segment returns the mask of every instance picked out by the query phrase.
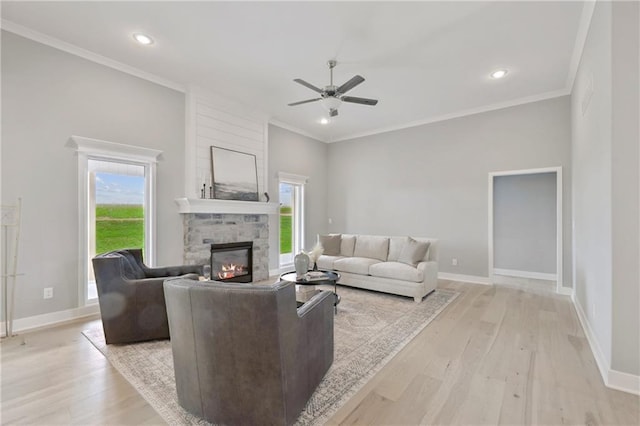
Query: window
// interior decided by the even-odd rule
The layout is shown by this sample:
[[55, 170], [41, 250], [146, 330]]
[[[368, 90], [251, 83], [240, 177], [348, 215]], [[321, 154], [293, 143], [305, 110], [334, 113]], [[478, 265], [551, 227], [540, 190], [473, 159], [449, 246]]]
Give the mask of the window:
[[295, 254], [300, 252], [304, 247], [304, 186], [307, 180], [306, 177], [280, 172], [279, 177], [280, 231], [280, 255], [279, 264], [280, 268], [290, 267], [293, 263], [293, 258]]
[[87, 299], [90, 301], [97, 298], [97, 292], [91, 259], [97, 254], [124, 248], [145, 248], [145, 210], [149, 209], [145, 202], [145, 194], [146, 180], [145, 166], [141, 164], [120, 162], [88, 158], [88, 195], [87, 224], [88, 228], [87, 287]]
[[155, 262], [155, 167], [160, 151], [73, 136], [70, 140], [78, 153], [79, 207], [79, 250], [80, 254], [79, 275], [79, 306], [97, 302], [97, 293], [91, 260], [97, 254], [122, 248], [143, 248], [145, 263], [152, 266]]

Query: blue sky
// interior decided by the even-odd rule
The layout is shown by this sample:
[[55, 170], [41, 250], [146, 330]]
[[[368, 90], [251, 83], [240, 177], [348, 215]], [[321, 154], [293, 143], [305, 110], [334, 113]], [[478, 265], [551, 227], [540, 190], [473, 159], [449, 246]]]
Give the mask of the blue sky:
[[116, 174], [102, 173], [96, 173], [96, 204], [135, 204], [142, 205], [144, 201], [144, 176], [129, 176]]
[[291, 185], [285, 184], [280, 184], [280, 203], [281, 205], [290, 206], [292, 205], [292, 191], [293, 187]]

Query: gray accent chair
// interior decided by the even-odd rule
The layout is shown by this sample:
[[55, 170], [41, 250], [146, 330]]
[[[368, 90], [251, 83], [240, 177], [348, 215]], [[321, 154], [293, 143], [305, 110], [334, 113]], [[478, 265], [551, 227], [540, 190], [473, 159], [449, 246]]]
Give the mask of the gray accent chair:
[[181, 279], [171, 279], [164, 282], [178, 400], [185, 410], [215, 424], [238, 425], [289, 425], [294, 423], [332, 363], [334, 354], [333, 326], [334, 322], [334, 294], [324, 290], [298, 308], [295, 297], [295, 285], [288, 282], [264, 285], [212, 282], [197, 282]]
[[126, 343], [169, 338], [169, 332], [163, 287], [163, 283], [166, 278], [180, 276], [196, 281], [203, 270], [201, 265], [190, 265], [150, 268], [144, 264], [141, 249], [124, 249], [101, 254], [92, 259], [106, 344]]

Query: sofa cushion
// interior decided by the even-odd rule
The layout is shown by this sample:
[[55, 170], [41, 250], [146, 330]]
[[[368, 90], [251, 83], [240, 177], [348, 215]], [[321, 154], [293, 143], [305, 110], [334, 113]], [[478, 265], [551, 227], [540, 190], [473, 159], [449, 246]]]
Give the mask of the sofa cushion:
[[331, 256], [336, 256], [340, 255], [341, 243], [341, 234], [331, 234], [327, 235], [319, 235], [318, 239], [324, 250], [323, 254]]
[[385, 261], [387, 260], [389, 244], [389, 238], [385, 237], [375, 236], [358, 235], [356, 238], [356, 242], [353, 256], [358, 257], [377, 259], [381, 261]]
[[396, 262], [381, 262], [370, 266], [369, 270], [369, 274], [374, 277], [387, 278], [415, 282], [419, 282], [423, 281], [424, 275], [422, 271], [412, 266], [410, 266], [404, 263]]
[[387, 261], [397, 261], [404, 246], [407, 241], [408, 241], [409, 237], [391, 237], [389, 240], [389, 251]]
[[340, 254], [341, 256], [352, 257], [354, 254], [355, 245], [356, 239], [356, 235], [344, 235], [343, 233], [341, 241]]
[[339, 259], [341, 259], [344, 257], [340, 256], [330, 256], [322, 254], [318, 259], [316, 263], [319, 269], [329, 270], [333, 270], [334, 268], [334, 262]]
[[399, 262], [414, 266], [422, 260], [425, 256], [429, 247], [429, 242], [421, 242], [417, 241], [412, 238], [408, 238], [403, 247], [398, 258], [398, 262]]
[[346, 272], [363, 275], [368, 275], [370, 266], [381, 262], [377, 259], [358, 257], [346, 257], [334, 261], [333, 266], [335, 267], [332, 269], [339, 271]]

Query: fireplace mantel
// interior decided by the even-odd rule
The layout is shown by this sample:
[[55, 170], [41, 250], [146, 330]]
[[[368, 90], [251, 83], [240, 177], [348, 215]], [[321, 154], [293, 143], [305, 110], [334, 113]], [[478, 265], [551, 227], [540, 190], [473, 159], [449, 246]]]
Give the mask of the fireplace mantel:
[[265, 214], [269, 215], [278, 213], [278, 204], [273, 202], [262, 202], [242, 201], [228, 200], [178, 198], [174, 200], [178, 206], [178, 211], [182, 214], [197, 213], [220, 214]]

